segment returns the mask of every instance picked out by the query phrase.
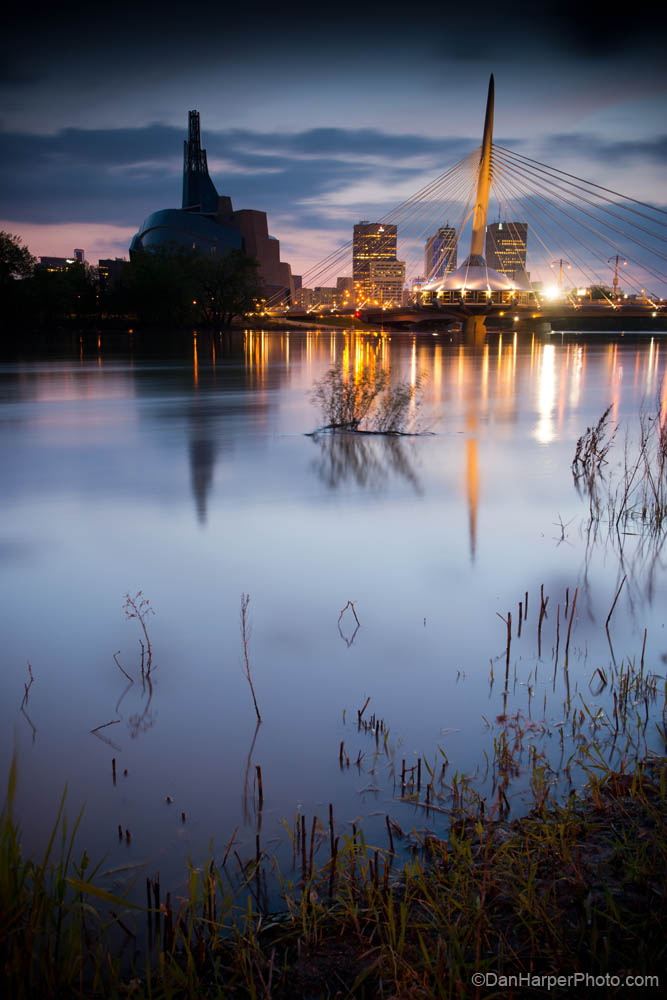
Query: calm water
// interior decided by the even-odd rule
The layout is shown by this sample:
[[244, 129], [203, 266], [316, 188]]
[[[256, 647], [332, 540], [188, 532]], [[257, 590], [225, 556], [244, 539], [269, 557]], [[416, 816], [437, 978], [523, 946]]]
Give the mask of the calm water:
[[[154, 357], [89, 341], [48, 360], [23, 359], [0, 365], [1, 561], [3, 774], [16, 747], [20, 769], [18, 804], [28, 850], [41, 845], [66, 782], [70, 816], [85, 804], [80, 844], [111, 868], [138, 863], [176, 883], [188, 854], [196, 861], [213, 838], [218, 858], [236, 826], [240, 854], [253, 854], [258, 817], [252, 783], [255, 765], [261, 765], [264, 789], [262, 836], [265, 849], [292, 858], [285, 827], [300, 812], [325, 818], [331, 801], [342, 832], [361, 817], [369, 840], [385, 845], [387, 812], [404, 828], [443, 830], [444, 817], [399, 801], [392, 768], [447, 754], [451, 769], [475, 775], [480, 789], [489, 788], [484, 770], [502, 712], [533, 720], [535, 744], [556, 763], [563, 758], [557, 729], [566, 709], [562, 670], [553, 678], [556, 607], [579, 588], [570, 662], [571, 699], [606, 704], [590, 692], [591, 676], [612, 659], [603, 625], [622, 576], [628, 574], [611, 626], [616, 660], [639, 656], [646, 627], [646, 664], [664, 674], [666, 579], [661, 555], [628, 537], [624, 567], [612, 545], [586, 545], [586, 503], [576, 494], [569, 469], [577, 437], [612, 403], [614, 420], [632, 424], [642, 405], [664, 395], [667, 344], [661, 337], [490, 336], [488, 346], [475, 352], [444, 335], [348, 336], [341, 332], [291, 331], [189, 340], [180, 357]], [[431, 433], [408, 439], [306, 435], [322, 422], [308, 395], [313, 383], [336, 362], [353, 369], [372, 359], [399, 380], [425, 378], [419, 418]], [[140, 681], [140, 629], [123, 612], [124, 596], [142, 591], [157, 612], [147, 622], [153, 646], [152, 698]], [[242, 662], [239, 610], [241, 592], [250, 594], [250, 660], [263, 723], [258, 729]], [[530, 599], [521, 639], [513, 639], [509, 693], [503, 698], [506, 628], [496, 613], [516, 619], [526, 590]], [[365, 718], [375, 712], [390, 729], [385, 750], [374, 765], [375, 737], [356, 730], [356, 711], [371, 697]], [[537, 619], [541, 584], [550, 599], [538, 656]], [[348, 755], [362, 764], [339, 768], [340, 741]], [[132, 844], [118, 843], [117, 824], [132, 831]], [[20, 712], [30, 662], [35, 681]], [[348, 600], [355, 603], [360, 629], [349, 611], [337, 621]], [[125, 875], [109, 876], [109, 887], [123, 888]], [[112, 654], [137, 683], [129, 687]], [[511, 800], [520, 809], [522, 778]]]

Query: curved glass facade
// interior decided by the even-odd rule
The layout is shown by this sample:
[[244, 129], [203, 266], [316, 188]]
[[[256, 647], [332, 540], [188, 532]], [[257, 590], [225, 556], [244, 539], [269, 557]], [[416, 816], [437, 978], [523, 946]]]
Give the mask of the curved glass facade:
[[208, 255], [216, 253], [223, 255], [234, 249], [242, 250], [242, 239], [239, 231], [221, 224], [207, 216], [181, 209], [164, 209], [153, 213], [146, 218], [139, 230], [133, 237], [130, 246], [130, 255], [151, 250], [179, 249]]

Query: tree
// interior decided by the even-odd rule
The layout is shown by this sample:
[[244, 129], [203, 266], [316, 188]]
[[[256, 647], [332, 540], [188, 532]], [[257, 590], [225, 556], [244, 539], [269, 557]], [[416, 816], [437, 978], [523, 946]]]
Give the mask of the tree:
[[199, 257], [196, 262], [195, 271], [199, 288], [198, 292], [203, 322], [214, 326], [229, 326], [234, 318], [254, 309], [257, 299], [261, 293], [261, 288], [257, 260], [237, 250], [233, 250], [224, 256], [215, 260], [208, 257]]
[[36, 263], [36, 259], [22, 242], [21, 238], [17, 236], [4, 231], [0, 231], [0, 284], [5, 285], [13, 279], [26, 277], [31, 274]]
[[126, 305], [140, 323], [150, 326], [159, 326], [165, 328], [177, 328], [194, 319], [197, 295], [197, 286], [194, 263], [196, 259], [195, 255], [173, 248], [151, 250], [135, 254], [126, 273], [127, 287], [120, 286], [117, 293], [121, 299], [124, 295]]
[[42, 267], [36, 267], [32, 276], [16, 284], [22, 295], [22, 316], [38, 327], [43, 327], [75, 321], [81, 323], [96, 317], [98, 312], [97, 295], [97, 281], [92, 268], [85, 264], [76, 263], [63, 270], [50, 271]]

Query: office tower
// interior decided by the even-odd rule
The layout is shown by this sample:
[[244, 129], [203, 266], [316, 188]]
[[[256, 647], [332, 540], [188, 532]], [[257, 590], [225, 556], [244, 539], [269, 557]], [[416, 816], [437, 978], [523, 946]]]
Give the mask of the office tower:
[[487, 226], [486, 237], [486, 266], [501, 273], [517, 278], [526, 271], [527, 239], [527, 223], [505, 221], [491, 224]]
[[353, 281], [358, 300], [363, 300], [371, 297], [371, 288], [370, 269], [372, 261], [391, 262], [397, 261], [397, 227], [393, 225], [385, 225], [364, 220], [353, 226]]
[[402, 305], [406, 266], [405, 261], [374, 259], [370, 261], [369, 272], [370, 297], [373, 302], [381, 306], [393, 306], [397, 307]]
[[400, 305], [402, 301], [403, 287], [405, 276], [405, 263], [397, 259], [397, 225], [374, 223], [364, 220], [354, 226], [353, 235], [353, 272], [354, 292], [358, 305], [367, 302]]
[[425, 250], [425, 271], [426, 279], [430, 280], [443, 278], [457, 268], [457, 244], [455, 228], [446, 225], [438, 228], [437, 232], [427, 239]]

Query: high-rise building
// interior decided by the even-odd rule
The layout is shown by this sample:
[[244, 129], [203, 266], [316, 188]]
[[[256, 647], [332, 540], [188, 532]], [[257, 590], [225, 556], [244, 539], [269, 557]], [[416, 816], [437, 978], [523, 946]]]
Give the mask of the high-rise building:
[[364, 220], [354, 226], [353, 233], [353, 278], [355, 295], [359, 304], [367, 300], [401, 303], [403, 282], [405, 278], [405, 263], [397, 260], [397, 225], [374, 223]]
[[380, 261], [389, 262], [397, 260], [397, 227], [393, 225], [384, 225], [363, 220], [353, 227], [353, 279], [358, 296], [362, 298], [368, 298], [371, 294], [370, 267], [372, 261]]
[[489, 224], [486, 231], [486, 261], [487, 267], [492, 268], [501, 273], [517, 278], [526, 271], [527, 253], [527, 223], [506, 221]]
[[401, 306], [403, 299], [403, 288], [405, 281], [406, 266], [405, 262], [397, 260], [370, 260], [370, 299], [381, 306], [386, 305]]
[[430, 280], [443, 278], [457, 268], [457, 241], [455, 228], [446, 225], [438, 228], [437, 232], [427, 239], [425, 250], [425, 271], [426, 279]]

